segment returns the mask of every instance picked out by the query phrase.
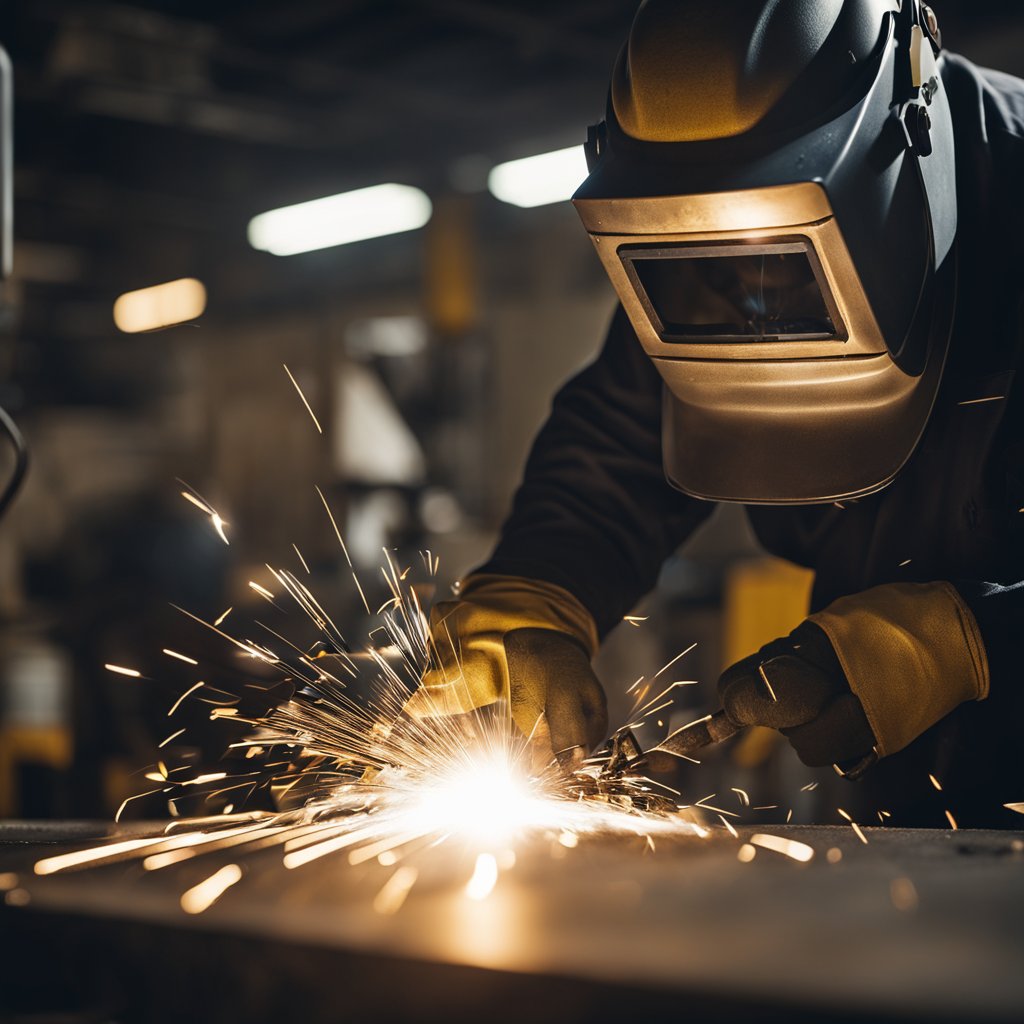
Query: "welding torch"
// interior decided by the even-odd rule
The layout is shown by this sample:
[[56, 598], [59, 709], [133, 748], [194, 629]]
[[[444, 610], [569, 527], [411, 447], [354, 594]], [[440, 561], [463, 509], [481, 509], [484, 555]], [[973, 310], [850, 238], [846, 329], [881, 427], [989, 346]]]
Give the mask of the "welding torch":
[[[645, 751], [640, 744], [631, 728], [626, 727], [613, 734], [607, 745], [608, 759], [601, 772], [602, 777], [613, 777], [629, 771], [662, 771], [672, 766], [670, 758], [695, 761], [695, 755], [706, 748], [735, 736], [746, 728], [730, 719], [724, 710], [718, 710], [680, 728], [659, 743]], [[858, 779], [879, 760], [877, 751], [873, 750], [865, 756], [851, 762], [835, 763], [832, 768], [842, 777], [853, 780]]]

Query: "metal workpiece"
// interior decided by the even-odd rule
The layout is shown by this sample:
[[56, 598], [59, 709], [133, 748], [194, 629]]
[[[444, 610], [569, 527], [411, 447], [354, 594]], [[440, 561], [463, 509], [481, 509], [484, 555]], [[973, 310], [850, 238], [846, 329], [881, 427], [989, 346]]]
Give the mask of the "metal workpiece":
[[418, 882], [398, 909], [381, 904], [380, 892], [397, 869], [373, 861], [352, 867], [342, 855], [289, 871], [272, 850], [239, 859], [244, 878], [201, 915], [183, 912], [180, 894], [232, 860], [230, 852], [148, 873], [135, 862], [37, 878], [31, 869], [37, 858], [82, 845], [81, 833], [37, 826], [25, 844], [17, 825], [0, 826], [0, 872], [9, 891], [0, 915], [4, 944], [2, 1010], [107, 1011], [113, 1019], [319, 1020], [606, 1020], [611, 1013], [646, 1014], [650, 1019], [832, 1021], [1015, 1021], [1024, 1018], [1024, 920], [1024, 837], [1017, 833], [862, 828], [864, 843], [850, 826], [774, 827], [709, 826], [709, 834], [656, 839], [653, 851], [643, 838], [593, 838], [567, 849], [551, 834], [524, 838], [505, 861], [490, 896], [475, 900], [466, 892], [475, 854], [446, 844], [416, 859]]

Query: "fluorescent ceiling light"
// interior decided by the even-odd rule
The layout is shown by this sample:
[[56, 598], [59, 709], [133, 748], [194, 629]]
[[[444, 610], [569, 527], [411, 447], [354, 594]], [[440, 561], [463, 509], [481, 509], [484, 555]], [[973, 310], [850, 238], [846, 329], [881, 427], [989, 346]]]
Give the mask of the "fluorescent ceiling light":
[[354, 321], [345, 327], [346, 348], [350, 355], [363, 358], [376, 356], [395, 357], [408, 357], [418, 354], [426, 348], [429, 338], [428, 326], [422, 317], [413, 315], [395, 315], [375, 317]]
[[248, 240], [254, 248], [278, 255], [290, 255], [421, 228], [430, 219], [432, 208], [429, 197], [418, 188], [394, 183], [387, 183], [314, 200], [262, 213], [251, 220], [248, 226]]
[[125, 293], [118, 297], [114, 303], [113, 314], [115, 324], [122, 332], [133, 333], [149, 331], [196, 319], [205, 311], [207, 294], [203, 283], [193, 278], [184, 278]]
[[586, 177], [588, 173], [583, 145], [577, 145], [569, 148], [503, 163], [493, 167], [488, 176], [488, 189], [499, 200], [521, 207], [528, 208], [568, 200]]

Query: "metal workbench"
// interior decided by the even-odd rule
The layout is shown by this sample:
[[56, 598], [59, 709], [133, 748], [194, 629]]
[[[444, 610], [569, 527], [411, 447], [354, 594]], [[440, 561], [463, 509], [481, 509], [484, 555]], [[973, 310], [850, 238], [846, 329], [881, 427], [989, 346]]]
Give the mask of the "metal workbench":
[[144, 872], [136, 861], [41, 878], [31, 874], [36, 859], [84, 844], [91, 836], [128, 832], [89, 823], [0, 824], [0, 871], [17, 894], [0, 907], [0, 1012], [35, 1020], [535, 1021], [632, 1020], [855, 1021], [1024, 1021], [1024, 833], [866, 829], [867, 846], [848, 828], [827, 826], [750, 828], [804, 841], [817, 852], [807, 864], [761, 849], [749, 864], [737, 860], [738, 841], [721, 828], [708, 837], [660, 838], [653, 853], [638, 839], [591, 839], [570, 850], [541, 835], [519, 844], [515, 868], [502, 873], [491, 897], [476, 903], [463, 894], [474, 856], [444, 845], [419, 858], [420, 878], [397, 914], [375, 913], [372, 900], [390, 873], [376, 862], [356, 867], [329, 857], [293, 871], [283, 870], [280, 851], [259, 852], [243, 860], [244, 878], [203, 915], [187, 916], [179, 907], [180, 894], [231, 857], [215, 854], [156, 872]]

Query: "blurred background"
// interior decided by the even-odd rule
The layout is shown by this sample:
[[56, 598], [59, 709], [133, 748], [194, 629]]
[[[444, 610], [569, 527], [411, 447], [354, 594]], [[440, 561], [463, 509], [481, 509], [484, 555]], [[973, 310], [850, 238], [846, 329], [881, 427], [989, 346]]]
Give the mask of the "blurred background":
[[[282, 617], [248, 582], [272, 586], [266, 563], [310, 570], [310, 584], [354, 645], [372, 629], [314, 485], [331, 504], [373, 609], [383, 601], [382, 547], [423, 576], [420, 550], [439, 557], [437, 592], [488, 556], [531, 443], [558, 385], [597, 353], [613, 304], [612, 291], [566, 197], [585, 174], [580, 143], [603, 111], [609, 71], [636, 6], [627, 0], [287, 0], [6, 1], [0, 9], [0, 39], [14, 67], [14, 264], [0, 295], [0, 403], [16, 417], [31, 447], [32, 467], [26, 486], [0, 527], [0, 817], [103, 817], [151, 785], [142, 775], [159, 757], [215, 760], [224, 740], [200, 699], [171, 706], [196, 681], [241, 671], [232, 650], [170, 606], [185, 609], [257, 637], [253, 620], [269, 615], [297, 644], [310, 642], [296, 616]], [[664, 715], [678, 725], [703, 712], [721, 667], [798, 622], [810, 583], [806, 572], [761, 556], [738, 509], [725, 506], [665, 567], [659, 587], [611, 637], [598, 662], [617, 725], [630, 713], [626, 687], [696, 642], [672, 678], [696, 680]], [[815, 821], [832, 783], [756, 734], [678, 779], [688, 800], [736, 785], [761, 806], [781, 789], [800, 794], [793, 806], [766, 809], [773, 820]], [[947, 46], [989, 66], [1024, 75], [1024, 10], [1018, 0], [935, 0]], [[319, 236], [316, 207], [300, 225], [252, 219], [269, 210], [388, 183], [417, 189], [359, 194], [354, 218], [382, 228], [375, 202], [408, 214], [395, 233], [339, 245]], [[500, 164], [543, 154], [559, 154], [503, 175]], [[140, 801], [133, 813], [161, 813], [160, 803]], [[284, 364], [323, 428], [319, 433]], [[188, 651], [197, 666], [162, 652]], [[226, 545], [210, 517], [223, 516]]]

